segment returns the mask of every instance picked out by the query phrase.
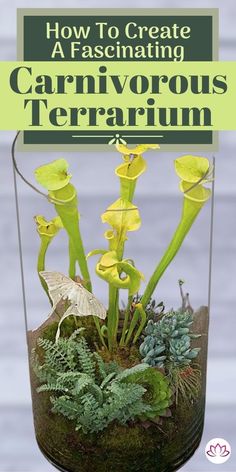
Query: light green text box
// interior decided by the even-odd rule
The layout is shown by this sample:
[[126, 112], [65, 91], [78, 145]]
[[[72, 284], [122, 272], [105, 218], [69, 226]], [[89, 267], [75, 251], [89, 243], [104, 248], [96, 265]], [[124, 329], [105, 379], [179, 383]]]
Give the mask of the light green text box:
[[[95, 130], [110, 130], [127, 131], [131, 129], [148, 131], [161, 130], [201, 130], [206, 129], [214, 131], [236, 129], [236, 117], [234, 108], [236, 103], [236, 62], [161, 62], [157, 63], [137, 62], [118, 62], [100, 63], [96, 62], [78, 63], [66, 62], [62, 63], [38, 62], [0, 62], [0, 97], [1, 103], [0, 130], [78, 130], [82, 131]], [[165, 109], [176, 108], [180, 117], [182, 108], [209, 108], [211, 112], [211, 126], [182, 126], [180, 118], [177, 125], [161, 126], [158, 120], [160, 109]], [[147, 115], [137, 115], [137, 126], [130, 126], [127, 121], [122, 125], [108, 126], [107, 121], [111, 116], [107, 114], [107, 110], [116, 107], [122, 109], [124, 119], [128, 117], [127, 108], [151, 108], [146, 102], [150, 99], [154, 99], [155, 103], [152, 107], [157, 118], [155, 126], [147, 126]], [[190, 84], [193, 76], [198, 76], [201, 85], [202, 75], [212, 84], [214, 76], [224, 76], [227, 83], [227, 91], [221, 94], [213, 93], [212, 85], [209, 93], [191, 93]], [[95, 78], [97, 94], [75, 93], [76, 76], [83, 76], [89, 75]], [[168, 83], [164, 83], [161, 79], [159, 93], [153, 92], [149, 85], [145, 93], [135, 93], [130, 90], [130, 81], [149, 84], [153, 81], [157, 84], [155, 77], [164, 75], [168, 77]], [[31, 107], [30, 103], [25, 107], [25, 100], [47, 100], [47, 110], [41, 102], [41, 126], [31, 126]], [[185, 76], [188, 80], [188, 89], [185, 93], [177, 94], [170, 91], [169, 86], [169, 80], [174, 76]], [[37, 77], [44, 75], [52, 78], [54, 93], [37, 94], [34, 86], [39, 85]], [[49, 118], [49, 112], [56, 107], [62, 107], [69, 115], [59, 118], [60, 126], [51, 125]], [[22, 67], [20, 74], [19, 86], [23, 94], [17, 94], [10, 88], [10, 79], [12, 72], [18, 67]], [[65, 94], [57, 93], [57, 76], [73, 75], [73, 82], [68, 84]], [[79, 126], [70, 126], [70, 108], [76, 109], [83, 107], [88, 111], [84, 116], [79, 113]], [[100, 107], [105, 109], [105, 115], [97, 115], [97, 126], [89, 126], [89, 108], [95, 109]], [[107, 67], [107, 93], [99, 93], [99, 75], [105, 77], [104, 73], [99, 73], [99, 67]], [[117, 93], [110, 76], [117, 76], [122, 89], [124, 85], [122, 93]], [[144, 76], [144, 79], [131, 79], [136, 76]], [[25, 93], [31, 86], [33, 92]], [[25, 68], [31, 68], [31, 75]]]

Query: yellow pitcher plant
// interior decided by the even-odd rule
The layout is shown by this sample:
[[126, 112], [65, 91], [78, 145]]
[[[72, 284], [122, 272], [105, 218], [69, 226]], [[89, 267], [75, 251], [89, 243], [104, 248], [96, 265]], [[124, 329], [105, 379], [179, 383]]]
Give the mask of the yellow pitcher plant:
[[[34, 219], [36, 224], [36, 228], [40, 238], [41, 242], [39, 251], [38, 256], [37, 268], [38, 274], [45, 269], [45, 260], [47, 251], [50, 244], [53, 239], [59, 231], [59, 230], [63, 228], [63, 225], [59, 216], [56, 217], [49, 221], [47, 221], [45, 217], [41, 215], [34, 216]], [[40, 280], [43, 287], [48, 296], [47, 285], [42, 277], [39, 275]]]
[[[160, 146], [145, 144], [130, 148], [123, 144], [116, 144], [117, 150], [122, 156], [123, 161], [114, 171], [120, 181], [120, 194], [118, 199], [109, 206], [101, 215], [102, 223], [109, 225], [104, 234], [108, 247], [91, 251], [86, 258], [79, 226], [78, 199], [76, 189], [70, 182], [72, 176], [68, 172], [68, 164], [63, 158], [40, 167], [35, 172], [35, 178], [48, 192], [48, 198], [54, 205], [58, 216], [48, 222], [41, 216], [34, 217], [41, 240], [41, 244], [38, 260], [38, 271], [44, 270], [45, 264], [45, 257], [48, 246], [60, 228], [64, 227], [68, 235], [69, 245], [69, 275], [74, 280], [76, 275], [76, 262], [79, 264], [81, 275], [88, 290], [92, 290], [87, 263], [87, 258], [93, 255], [100, 255], [96, 265], [96, 274], [108, 284], [109, 298], [107, 317], [107, 322], [102, 325], [95, 315], [94, 319], [100, 339], [104, 347], [112, 351], [138, 341], [147, 321], [145, 309], [160, 279], [180, 248], [185, 238], [202, 208], [211, 196], [211, 190], [205, 186], [212, 178], [213, 169], [207, 159], [203, 157], [187, 155], [176, 159], [174, 163], [176, 173], [180, 180], [179, 187], [183, 196], [182, 211], [179, 223], [167, 248], [156, 267], [145, 289], [142, 298], [134, 305], [134, 298], [140, 289], [141, 282], [144, 278], [143, 274], [135, 265], [134, 261], [124, 257], [125, 244], [128, 233], [139, 230], [141, 223], [140, 211], [134, 202], [135, 191], [138, 179], [147, 170], [147, 163], [143, 156], [144, 152], [150, 149], [156, 149]], [[119, 306], [119, 293], [120, 289], [127, 290], [128, 303], [124, 314], [122, 333], [118, 333], [118, 329], [121, 312]]]
[[183, 156], [175, 160], [175, 169], [177, 174], [181, 180], [179, 185], [180, 189], [183, 194], [183, 201], [182, 212], [179, 224], [169, 245], [149, 281], [143, 295], [141, 300], [143, 308], [146, 307], [159, 281], [166, 269], [174, 258], [181, 246], [183, 241], [188, 233], [196, 218], [200, 211], [211, 195], [211, 189], [204, 187], [203, 183], [211, 182], [212, 173], [212, 169], [207, 158], [188, 155], [187, 156]]
[[67, 232], [69, 239], [69, 276], [74, 279], [76, 274], [76, 261], [78, 261], [81, 272], [86, 288], [90, 291], [92, 290], [90, 278], [85, 254], [79, 226], [78, 199], [76, 189], [70, 182], [71, 174], [68, 174], [68, 162], [64, 159], [59, 159], [49, 164], [44, 165], [36, 169], [35, 173], [35, 177], [38, 183], [48, 190], [49, 198], [54, 204], [57, 213], [60, 217], [64, 227]]

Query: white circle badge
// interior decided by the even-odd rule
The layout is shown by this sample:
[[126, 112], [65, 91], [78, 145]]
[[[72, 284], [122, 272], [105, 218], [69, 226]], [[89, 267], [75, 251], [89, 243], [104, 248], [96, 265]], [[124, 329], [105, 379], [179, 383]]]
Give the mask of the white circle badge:
[[212, 438], [207, 444], [205, 448], [205, 454], [207, 459], [211, 462], [215, 464], [222, 464], [227, 461], [230, 457], [231, 453], [231, 447], [230, 445], [225, 439], [221, 438]]

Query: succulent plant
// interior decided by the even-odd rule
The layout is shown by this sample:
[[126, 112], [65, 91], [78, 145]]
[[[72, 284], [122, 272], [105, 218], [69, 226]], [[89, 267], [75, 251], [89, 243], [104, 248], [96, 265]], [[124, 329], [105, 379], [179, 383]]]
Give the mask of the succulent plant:
[[145, 336], [140, 348], [140, 353], [144, 362], [162, 369], [167, 361], [173, 364], [181, 364], [185, 365], [190, 364], [192, 359], [196, 358], [200, 349], [198, 348], [191, 349], [191, 339], [199, 336], [190, 331], [193, 320], [193, 314], [188, 311], [170, 311], [162, 316], [159, 321], [153, 323], [153, 320], [149, 320], [145, 329]]
[[147, 363], [151, 366], [163, 367], [163, 364], [166, 359], [166, 355], [164, 353], [166, 349], [165, 343], [160, 339], [159, 339], [153, 335], [149, 335], [145, 337], [144, 341], [140, 346], [140, 353], [143, 358], [143, 363], [144, 361]]
[[169, 406], [171, 405], [173, 393], [167, 378], [163, 373], [158, 370], [153, 368], [150, 368], [143, 371], [139, 371], [133, 374], [129, 375], [125, 380], [130, 383], [134, 383], [140, 385], [144, 387], [146, 391], [143, 397], [143, 401], [152, 409], [147, 409], [141, 416], [141, 420], [149, 420], [156, 419], [160, 416], [165, 416], [167, 412]]
[[179, 338], [174, 338], [170, 340], [169, 349], [170, 354], [169, 358], [172, 363], [177, 364], [181, 364], [186, 365], [190, 364], [192, 359], [196, 358], [201, 348], [197, 348], [191, 349], [191, 340], [190, 336], [184, 334]]

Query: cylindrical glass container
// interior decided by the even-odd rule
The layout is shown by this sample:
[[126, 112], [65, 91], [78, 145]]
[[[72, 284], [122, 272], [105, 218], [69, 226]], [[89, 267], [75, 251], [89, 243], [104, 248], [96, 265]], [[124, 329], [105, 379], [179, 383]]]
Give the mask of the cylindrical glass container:
[[153, 146], [141, 145], [131, 148], [119, 144], [104, 153], [65, 154], [19, 153], [14, 158], [26, 313], [26, 324], [29, 353], [34, 422], [37, 441], [42, 452], [59, 470], [71, 472], [129, 471], [168, 472], [177, 470], [191, 457], [201, 440], [204, 418], [210, 284], [209, 280], [211, 253], [214, 164], [210, 159], [190, 155], [164, 154]]

